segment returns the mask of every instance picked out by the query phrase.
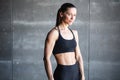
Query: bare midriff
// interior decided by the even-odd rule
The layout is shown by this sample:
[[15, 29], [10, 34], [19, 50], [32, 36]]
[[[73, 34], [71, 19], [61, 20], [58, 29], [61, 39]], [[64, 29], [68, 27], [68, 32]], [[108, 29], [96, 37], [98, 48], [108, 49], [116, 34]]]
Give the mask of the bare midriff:
[[56, 59], [57, 64], [66, 65], [72, 65], [76, 63], [75, 54], [74, 52], [68, 52], [64, 53], [59, 53], [54, 55]]

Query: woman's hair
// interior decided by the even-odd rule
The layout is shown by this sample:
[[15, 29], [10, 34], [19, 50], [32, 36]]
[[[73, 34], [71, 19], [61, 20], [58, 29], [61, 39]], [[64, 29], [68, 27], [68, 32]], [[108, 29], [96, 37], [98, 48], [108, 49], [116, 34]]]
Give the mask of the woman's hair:
[[63, 3], [65, 4], [61, 5], [62, 6], [58, 9], [56, 21], [56, 26], [59, 26], [60, 22], [61, 24], [60, 12], [61, 12], [65, 13], [63, 12], [67, 11], [68, 8], [76, 8], [73, 4], [69, 3]]

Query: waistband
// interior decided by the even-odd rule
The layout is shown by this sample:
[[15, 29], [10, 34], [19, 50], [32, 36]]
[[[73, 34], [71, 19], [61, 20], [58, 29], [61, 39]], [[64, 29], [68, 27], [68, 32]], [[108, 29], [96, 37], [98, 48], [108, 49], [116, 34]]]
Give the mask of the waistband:
[[65, 65], [57, 64], [57, 69], [62, 70], [75, 70], [79, 68], [78, 65], [77, 61], [75, 64], [71, 65]]

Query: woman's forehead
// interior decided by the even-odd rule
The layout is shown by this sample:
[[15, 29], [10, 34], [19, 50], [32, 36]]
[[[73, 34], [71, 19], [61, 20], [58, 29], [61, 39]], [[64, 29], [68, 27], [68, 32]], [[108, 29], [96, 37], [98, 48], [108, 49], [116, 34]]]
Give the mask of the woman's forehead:
[[68, 8], [66, 12], [68, 12], [77, 13], [77, 9], [75, 8]]

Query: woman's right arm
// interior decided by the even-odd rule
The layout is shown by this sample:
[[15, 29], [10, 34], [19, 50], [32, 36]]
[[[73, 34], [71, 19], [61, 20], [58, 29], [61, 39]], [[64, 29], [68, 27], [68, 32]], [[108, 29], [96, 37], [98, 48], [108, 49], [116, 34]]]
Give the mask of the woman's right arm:
[[44, 54], [44, 64], [46, 72], [48, 79], [49, 80], [54, 80], [52, 71], [52, 67], [51, 63], [50, 58], [51, 57], [54, 45], [57, 38], [56, 39], [57, 33], [56, 35], [56, 30], [51, 30], [48, 34], [45, 41]]

